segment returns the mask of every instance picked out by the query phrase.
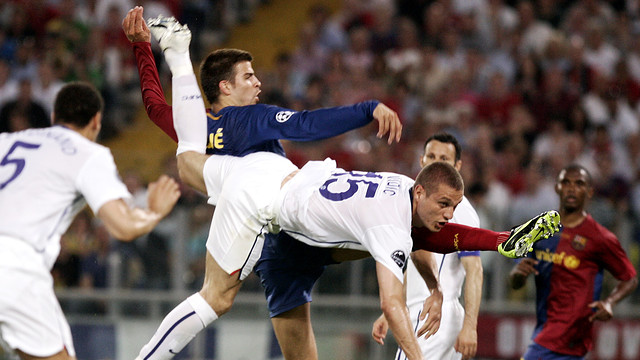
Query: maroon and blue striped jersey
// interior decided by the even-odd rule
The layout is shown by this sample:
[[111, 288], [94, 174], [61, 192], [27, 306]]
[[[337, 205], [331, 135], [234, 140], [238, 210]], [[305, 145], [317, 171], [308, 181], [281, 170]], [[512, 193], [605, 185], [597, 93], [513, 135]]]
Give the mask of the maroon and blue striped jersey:
[[535, 276], [536, 288], [536, 309], [537, 323], [532, 338], [536, 343], [556, 352], [570, 355], [583, 356], [593, 347], [592, 328], [594, 324], [588, 320], [594, 311], [589, 304], [600, 299], [604, 269], [621, 281], [628, 280], [636, 276], [636, 272], [616, 236], [588, 215], [580, 225], [572, 228], [564, 227], [552, 237], [536, 242], [529, 256], [539, 261], [536, 267], [539, 273]]
[[[296, 111], [271, 105], [258, 104], [238, 107], [232, 106], [223, 108], [217, 115], [208, 110], [207, 118], [208, 125], [207, 144], [207, 153], [212, 154], [242, 156], [259, 151], [272, 152], [284, 156], [284, 150], [279, 140], [306, 141], [319, 140], [342, 134], [350, 130], [364, 126], [373, 120], [373, 111], [379, 103], [376, 99], [352, 105], [306, 111]], [[151, 120], [177, 143], [177, 137], [173, 126], [172, 109], [166, 102], [149, 42], [134, 42], [133, 46], [140, 77], [141, 90], [146, 112]]]

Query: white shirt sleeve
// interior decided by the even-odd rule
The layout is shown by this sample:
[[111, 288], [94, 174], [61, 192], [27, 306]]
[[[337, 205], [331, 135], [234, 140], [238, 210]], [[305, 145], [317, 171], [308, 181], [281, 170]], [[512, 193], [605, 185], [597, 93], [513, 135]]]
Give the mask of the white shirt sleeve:
[[100, 208], [107, 202], [113, 200], [130, 198], [131, 195], [125, 185], [120, 178], [112, 156], [109, 150], [105, 148], [95, 152], [86, 162], [79, 173], [77, 180], [77, 187], [86, 200], [93, 212], [97, 214]]
[[404, 278], [403, 272], [406, 267], [410, 254], [412, 246], [412, 241], [410, 233], [395, 226], [386, 225], [382, 225], [368, 229], [364, 236], [363, 245], [367, 248], [374, 259], [389, 269], [399, 280], [403, 284]]

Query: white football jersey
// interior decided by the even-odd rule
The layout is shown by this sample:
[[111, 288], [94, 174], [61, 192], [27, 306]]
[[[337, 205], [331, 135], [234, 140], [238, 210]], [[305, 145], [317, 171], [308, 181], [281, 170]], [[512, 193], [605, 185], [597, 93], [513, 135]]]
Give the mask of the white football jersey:
[[320, 247], [338, 247], [368, 251], [376, 261], [383, 264], [396, 275], [400, 282], [404, 281], [403, 271], [412, 248], [411, 229], [412, 210], [410, 194], [414, 181], [408, 177], [394, 173], [350, 172], [338, 169], [329, 176], [309, 174], [304, 167], [290, 182], [284, 190], [279, 222], [282, 229], [297, 239], [310, 245]]
[[131, 196], [119, 177], [113, 158], [108, 148], [90, 141], [74, 131], [62, 126], [54, 126], [49, 128], [24, 130], [20, 132], [0, 134], [0, 235], [20, 240], [29, 244], [39, 253], [43, 254], [46, 266], [51, 267], [58, 255], [60, 247], [60, 237], [66, 230], [75, 216], [87, 203], [95, 213], [108, 201]]

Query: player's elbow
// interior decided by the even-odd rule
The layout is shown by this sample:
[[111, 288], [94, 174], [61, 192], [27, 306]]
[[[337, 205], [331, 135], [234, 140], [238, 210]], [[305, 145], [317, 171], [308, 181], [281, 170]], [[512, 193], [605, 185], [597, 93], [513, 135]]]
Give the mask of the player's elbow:
[[107, 230], [112, 237], [120, 241], [127, 242], [133, 241], [133, 240], [142, 235], [139, 231], [133, 231], [131, 227], [115, 225], [117, 226], [107, 227]]

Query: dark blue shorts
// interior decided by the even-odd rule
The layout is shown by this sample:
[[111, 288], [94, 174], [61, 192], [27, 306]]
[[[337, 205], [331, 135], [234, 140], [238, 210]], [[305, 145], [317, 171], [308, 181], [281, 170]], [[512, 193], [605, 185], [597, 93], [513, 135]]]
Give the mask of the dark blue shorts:
[[578, 356], [562, 354], [552, 351], [532, 341], [522, 359], [527, 360], [582, 360], [585, 358], [582, 356]]
[[276, 316], [313, 300], [311, 294], [314, 285], [324, 270], [325, 266], [334, 263], [331, 256], [331, 249], [314, 247], [305, 244], [294, 239], [283, 232], [276, 235], [267, 234], [261, 256], [254, 268], [255, 273], [260, 277], [265, 293], [271, 318]]

